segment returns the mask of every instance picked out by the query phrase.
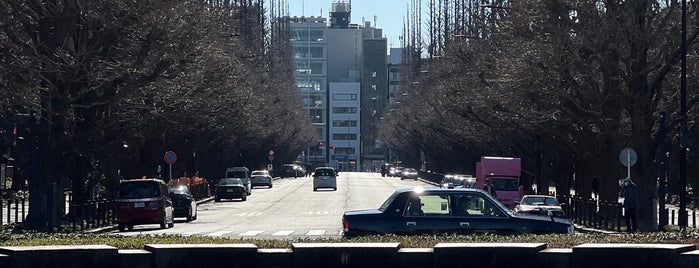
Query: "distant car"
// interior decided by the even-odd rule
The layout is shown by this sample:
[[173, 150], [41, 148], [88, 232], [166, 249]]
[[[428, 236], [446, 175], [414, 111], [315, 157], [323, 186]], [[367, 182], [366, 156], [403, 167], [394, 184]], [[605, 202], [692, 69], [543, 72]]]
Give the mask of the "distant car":
[[396, 177], [400, 177], [404, 168], [405, 167], [401, 167], [395, 166], [396, 167], [391, 167], [389, 171], [389, 176]]
[[332, 188], [334, 192], [337, 189], [337, 179], [336, 181], [337, 174], [336, 170], [332, 167], [319, 167], [314, 170], [313, 177], [313, 191], [317, 191], [320, 188]]
[[283, 178], [286, 177], [295, 177], [293, 178], [301, 177], [305, 176], [305, 173], [301, 167], [295, 164], [284, 164], [281, 168], [279, 176]]
[[169, 188], [170, 192], [170, 198], [172, 199], [174, 212], [174, 217], [186, 217], [187, 221], [197, 220], [197, 203], [195, 199], [189, 190], [188, 186], [182, 185], [178, 185], [176, 186], [172, 186]]
[[226, 178], [239, 178], [244, 186], [245, 186], [247, 195], [251, 195], [251, 189], [252, 187], [250, 179], [250, 172], [248, 168], [244, 167], [233, 167], [231, 168], [227, 168], [226, 171]]
[[470, 175], [460, 174], [446, 174], [440, 183], [440, 187], [449, 188], [475, 188], [476, 178]]
[[242, 201], [246, 201], [247, 197], [246, 187], [244, 186], [242, 181], [238, 178], [223, 178], [219, 180], [216, 188], [215, 197], [215, 202], [218, 202], [224, 199], [236, 199], [240, 198]]
[[160, 228], [172, 228], [174, 225], [174, 214], [172, 201], [169, 195], [169, 190], [166, 184], [162, 180], [156, 179], [136, 179], [132, 180], [126, 180], [121, 182], [117, 200], [117, 222], [119, 231], [132, 230], [134, 225], [145, 224], [160, 224]]
[[252, 187], [259, 186], [267, 186], [268, 188], [272, 188], [273, 186], [273, 180], [271, 176], [269, 175], [255, 175], [251, 176], [251, 185]]
[[372, 234], [395, 234], [402, 235], [452, 233], [459, 234], [489, 233], [500, 234], [540, 234], [553, 233], [574, 234], [574, 227], [571, 221], [567, 219], [535, 215], [526, 215], [516, 214], [508, 209], [504, 205], [482, 190], [470, 188], [459, 188], [451, 189], [432, 187], [428, 188], [416, 187], [396, 190], [378, 209], [344, 211], [342, 220], [344, 237]]
[[271, 176], [270, 172], [267, 170], [255, 170], [251, 172], [251, 176], [260, 175], [267, 175]]
[[565, 215], [561, 205], [555, 197], [546, 195], [526, 195], [522, 197], [521, 201], [516, 202], [517, 204], [514, 209], [514, 213], [523, 214], [548, 215], [556, 217], [564, 217]]
[[418, 180], [418, 173], [416, 169], [412, 168], [404, 168], [400, 176], [401, 180], [408, 179]]

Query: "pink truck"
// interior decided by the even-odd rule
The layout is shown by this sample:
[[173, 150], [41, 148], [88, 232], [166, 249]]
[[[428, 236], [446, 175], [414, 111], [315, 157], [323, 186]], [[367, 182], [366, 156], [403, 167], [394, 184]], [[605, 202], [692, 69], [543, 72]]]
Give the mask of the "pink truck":
[[495, 157], [491, 157], [483, 156], [480, 161], [476, 163], [476, 182], [475, 187], [478, 189], [485, 189], [486, 181], [490, 181], [491, 186], [495, 192], [495, 197], [508, 208], [512, 209], [516, 206], [515, 202], [520, 200], [522, 196], [522, 188], [519, 183], [521, 172], [521, 158]]

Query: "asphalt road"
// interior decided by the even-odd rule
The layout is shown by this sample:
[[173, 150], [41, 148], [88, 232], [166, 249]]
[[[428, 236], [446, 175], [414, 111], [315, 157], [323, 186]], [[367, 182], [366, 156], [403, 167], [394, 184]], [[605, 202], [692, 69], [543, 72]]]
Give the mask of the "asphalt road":
[[153, 234], [178, 234], [186, 236], [234, 237], [241, 238], [278, 239], [307, 238], [340, 238], [342, 229], [341, 217], [345, 210], [377, 208], [398, 188], [428, 185], [422, 182], [410, 180], [402, 181], [398, 178], [390, 177], [382, 178], [379, 173], [361, 173], [341, 172], [337, 179], [338, 187], [336, 192], [331, 189], [320, 189], [314, 193], [312, 189], [312, 177], [275, 179], [273, 188], [255, 187], [246, 202], [238, 201], [207, 202], [199, 205], [197, 221], [187, 222], [182, 218], [177, 218], [174, 228], [160, 230], [159, 225], [136, 225], [133, 231], [115, 232], [124, 235]]

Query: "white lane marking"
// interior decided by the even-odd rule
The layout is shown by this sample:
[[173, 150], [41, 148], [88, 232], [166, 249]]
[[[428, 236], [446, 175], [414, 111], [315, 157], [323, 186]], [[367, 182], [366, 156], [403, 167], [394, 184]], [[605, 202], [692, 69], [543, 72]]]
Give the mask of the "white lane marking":
[[324, 235], [326, 231], [327, 230], [312, 230], [308, 232], [307, 231], [306, 235], [311, 236], [317, 236]]
[[282, 230], [284, 231], [279, 231], [272, 234], [272, 236], [286, 236], [290, 235], [295, 231], [286, 230]]
[[232, 231], [220, 231], [212, 233], [211, 233], [206, 236], [214, 237], [218, 237], [222, 236], [226, 234], [232, 233]]
[[261, 233], [263, 233], [263, 231], [246, 231], [248, 232], [240, 233], [239, 236], [255, 236]]

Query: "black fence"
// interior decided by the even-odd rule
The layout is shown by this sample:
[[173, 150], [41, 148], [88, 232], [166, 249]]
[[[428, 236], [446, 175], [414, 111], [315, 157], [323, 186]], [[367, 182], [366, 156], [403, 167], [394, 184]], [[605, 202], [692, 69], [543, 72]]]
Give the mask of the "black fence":
[[[63, 205], [58, 205], [58, 217], [60, 220], [59, 224], [61, 229], [72, 229], [73, 232], [90, 230], [98, 228], [112, 225], [116, 223], [116, 200], [110, 199], [105, 199], [91, 200], [81, 203], [77, 203], [73, 202], [70, 192], [63, 192]], [[28, 199], [22, 198], [16, 198], [12, 199], [0, 199], [0, 225], [15, 223], [23, 223], [25, 220], [29, 211], [29, 204]], [[208, 183], [204, 183], [190, 186], [190, 191], [196, 200], [201, 200], [210, 196], [210, 191]]]
[[28, 201], [24, 198], [14, 198], [12, 199], [0, 199], [0, 225], [7, 224], [24, 222], [25, 219], [28, 212]]

